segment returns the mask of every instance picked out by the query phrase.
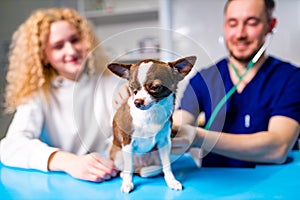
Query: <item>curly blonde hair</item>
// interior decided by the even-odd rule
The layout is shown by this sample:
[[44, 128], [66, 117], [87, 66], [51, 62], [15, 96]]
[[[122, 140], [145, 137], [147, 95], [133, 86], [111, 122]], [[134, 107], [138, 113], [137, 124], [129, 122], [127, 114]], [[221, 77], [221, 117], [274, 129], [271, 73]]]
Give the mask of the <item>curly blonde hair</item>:
[[57, 74], [55, 70], [47, 62], [45, 58], [45, 45], [47, 41], [51, 24], [51, 23], [62, 20], [66, 20], [73, 25], [78, 30], [82, 40], [87, 48], [88, 58], [86, 63], [85, 63], [87, 71], [90, 73], [102, 72], [107, 73], [106, 66], [109, 60], [101, 49], [97, 47], [99, 42], [94, 32], [91, 24], [82, 16], [74, 10], [69, 8], [52, 8], [48, 9], [43, 9], [35, 11], [17, 30], [13, 35], [9, 53], [9, 64], [6, 78], [7, 82], [5, 97], [5, 106], [8, 113], [15, 111], [18, 105], [25, 103], [35, 93], [41, 89], [47, 98], [49, 94], [51, 81]]

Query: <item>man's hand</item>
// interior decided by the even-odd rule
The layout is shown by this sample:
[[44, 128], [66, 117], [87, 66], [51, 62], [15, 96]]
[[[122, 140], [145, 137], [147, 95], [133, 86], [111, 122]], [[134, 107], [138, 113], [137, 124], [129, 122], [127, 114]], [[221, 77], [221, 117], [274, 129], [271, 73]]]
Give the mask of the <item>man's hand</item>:
[[172, 148], [171, 153], [174, 154], [182, 154], [189, 151], [191, 147], [196, 147], [195, 140], [195, 138], [197, 129], [198, 128], [191, 125], [187, 124], [184, 125], [175, 127], [173, 127], [172, 132], [175, 133], [175, 137], [172, 140]]
[[[191, 125], [186, 124], [179, 127], [173, 127], [173, 134], [175, 131], [176, 136], [172, 139], [172, 146], [171, 153], [173, 154], [180, 155], [184, 153], [189, 152], [190, 155], [193, 159], [195, 163], [198, 167], [201, 167], [202, 163], [202, 159], [204, 155], [204, 153], [200, 146], [198, 142], [199, 139], [196, 132], [198, 128]], [[177, 128], [177, 132], [176, 134], [176, 130]]]

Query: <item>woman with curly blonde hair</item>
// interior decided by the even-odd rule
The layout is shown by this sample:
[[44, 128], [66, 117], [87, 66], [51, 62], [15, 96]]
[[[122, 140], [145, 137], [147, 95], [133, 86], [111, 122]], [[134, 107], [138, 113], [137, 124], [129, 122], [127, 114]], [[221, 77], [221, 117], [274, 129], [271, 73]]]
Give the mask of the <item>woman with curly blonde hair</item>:
[[116, 172], [113, 168], [113, 162], [100, 154], [94, 152], [101, 152], [105, 149], [111, 135], [110, 118], [112, 110], [111, 105], [114, 87], [116, 83], [113, 77], [107, 72], [106, 67], [108, 60], [100, 48], [96, 48], [99, 43], [88, 21], [72, 9], [65, 8], [37, 9], [18, 29], [13, 36], [9, 56], [9, 66], [7, 76], [6, 99], [6, 110], [14, 115], [6, 136], [1, 142], [0, 146], [1, 160], [3, 164], [16, 167], [36, 169], [44, 171], [63, 171], [78, 179], [100, 182], [115, 176]]

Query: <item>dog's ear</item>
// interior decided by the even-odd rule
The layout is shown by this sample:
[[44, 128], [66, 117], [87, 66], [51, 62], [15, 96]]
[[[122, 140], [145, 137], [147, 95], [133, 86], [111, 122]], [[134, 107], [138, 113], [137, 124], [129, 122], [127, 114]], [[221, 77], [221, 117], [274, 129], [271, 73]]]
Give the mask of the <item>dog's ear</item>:
[[189, 72], [190, 72], [196, 61], [196, 56], [191, 56], [183, 58], [182, 58], [173, 62], [169, 62], [168, 64], [176, 70], [174, 71], [177, 71], [181, 77], [182, 80]]
[[109, 70], [111, 71], [115, 74], [121, 77], [122, 78], [127, 79], [128, 81], [129, 77], [129, 72], [131, 65], [132, 64], [124, 64], [116, 63], [112, 63], [108, 65]]

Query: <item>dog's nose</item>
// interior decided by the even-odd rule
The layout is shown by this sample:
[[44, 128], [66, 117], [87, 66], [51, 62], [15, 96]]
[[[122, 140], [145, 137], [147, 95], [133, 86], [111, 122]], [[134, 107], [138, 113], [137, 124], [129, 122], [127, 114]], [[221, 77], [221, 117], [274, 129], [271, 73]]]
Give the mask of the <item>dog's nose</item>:
[[142, 99], [138, 98], [140, 99], [136, 99], [135, 98], [134, 103], [137, 108], [143, 107], [141, 106], [144, 106], [144, 99]]

